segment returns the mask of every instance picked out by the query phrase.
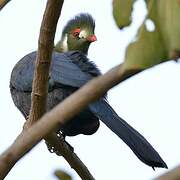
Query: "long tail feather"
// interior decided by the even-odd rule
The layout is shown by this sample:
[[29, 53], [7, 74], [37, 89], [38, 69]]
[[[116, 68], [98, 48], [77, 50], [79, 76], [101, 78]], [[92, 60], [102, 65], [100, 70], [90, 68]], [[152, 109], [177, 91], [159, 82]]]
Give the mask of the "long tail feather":
[[154, 167], [158, 167], [167, 168], [167, 166], [158, 153], [144, 137], [126, 122], [118, 116], [114, 110], [112, 108], [104, 99], [100, 99], [100, 100], [96, 102], [89, 105], [90, 110], [108, 127], [118, 136], [126, 143], [141, 161], [150, 166], [154, 168]]

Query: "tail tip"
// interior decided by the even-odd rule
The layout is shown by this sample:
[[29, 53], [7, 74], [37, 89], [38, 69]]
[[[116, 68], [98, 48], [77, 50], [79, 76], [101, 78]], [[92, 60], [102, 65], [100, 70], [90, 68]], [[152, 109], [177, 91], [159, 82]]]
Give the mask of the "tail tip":
[[163, 168], [169, 169], [168, 168], [168, 167], [166, 163], [164, 161], [162, 169]]
[[151, 166], [155, 172], [155, 168], [164, 168], [168, 169], [168, 168], [167, 164], [163, 161], [163, 162], [157, 164], [153, 166]]

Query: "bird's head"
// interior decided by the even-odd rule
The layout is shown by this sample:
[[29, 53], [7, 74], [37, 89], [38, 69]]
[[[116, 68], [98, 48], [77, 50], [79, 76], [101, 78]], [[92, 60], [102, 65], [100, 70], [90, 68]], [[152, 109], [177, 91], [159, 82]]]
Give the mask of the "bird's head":
[[76, 16], [67, 23], [63, 30], [61, 39], [57, 44], [55, 48], [56, 51], [63, 52], [69, 51], [78, 50], [86, 54], [88, 53], [88, 50], [91, 43], [97, 40], [95, 35], [94, 34], [95, 24], [94, 20], [90, 14], [81, 14]]

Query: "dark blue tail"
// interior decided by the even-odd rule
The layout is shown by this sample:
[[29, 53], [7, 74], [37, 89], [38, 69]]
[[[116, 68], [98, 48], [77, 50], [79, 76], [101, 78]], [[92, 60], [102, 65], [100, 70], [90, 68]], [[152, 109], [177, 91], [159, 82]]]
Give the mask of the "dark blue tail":
[[126, 143], [141, 161], [150, 166], [154, 168], [154, 167], [158, 167], [167, 168], [167, 167], [166, 163], [165, 163], [157, 152], [145, 138], [125, 121], [119, 117], [109, 104], [103, 99], [101, 99], [96, 102], [89, 105], [90, 110], [108, 127], [118, 136]]

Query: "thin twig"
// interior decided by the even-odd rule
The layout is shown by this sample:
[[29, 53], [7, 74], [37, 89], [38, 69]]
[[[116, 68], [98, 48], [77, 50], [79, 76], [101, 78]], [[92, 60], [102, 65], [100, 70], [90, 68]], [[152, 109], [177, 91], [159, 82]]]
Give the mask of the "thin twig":
[[51, 142], [52, 145], [53, 143], [53, 147], [58, 150], [58, 154], [60, 152], [63, 157], [64, 157], [71, 167], [72, 168], [76, 171], [81, 178], [81, 179], [90, 180], [94, 180], [94, 177], [93, 177], [88, 169], [76, 154], [73, 152], [71, 150], [67, 144], [68, 143], [64, 143], [64, 138], [62, 137], [63, 138], [56, 137], [58, 136], [54, 133], [52, 133], [45, 138], [47, 140], [45, 141]]

